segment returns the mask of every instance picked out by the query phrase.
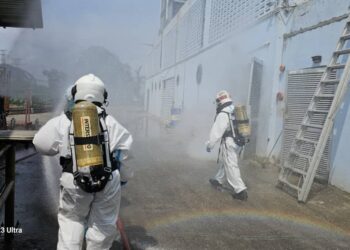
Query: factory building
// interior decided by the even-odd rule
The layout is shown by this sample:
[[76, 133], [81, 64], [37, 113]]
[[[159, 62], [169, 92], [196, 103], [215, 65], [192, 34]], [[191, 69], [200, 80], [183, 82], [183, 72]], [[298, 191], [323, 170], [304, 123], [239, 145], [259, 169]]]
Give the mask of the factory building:
[[[350, 2], [341, 0], [328, 1], [324, 0], [282, 1], [264, 0], [189, 0], [187, 1], [162, 1], [161, 22], [159, 34], [154, 43], [144, 68], [144, 72], [146, 76], [145, 101], [144, 105], [147, 112], [165, 121], [170, 119], [172, 109], [181, 110], [183, 118], [188, 113], [196, 113], [194, 127], [200, 127], [204, 124], [212, 124], [212, 117], [207, 110], [214, 110], [213, 102], [216, 93], [223, 88], [231, 92], [234, 102], [247, 105], [253, 133], [251, 139], [245, 150], [245, 155], [273, 156], [283, 161], [287, 156], [294, 137], [322, 75], [332, 56], [348, 16]], [[348, 111], [350, 94], [346, 94], [344, 101], [338, 112], [333, 130], [316, 175], [318, 179], [328, 182], [346, 191], [350, 192], [350, 181], [346, 178], [350, 173], [348, 166], [350, 156], [345, 152], [350, 136], [350, 132], [346, 129], [350, 124], [350, 115]]]

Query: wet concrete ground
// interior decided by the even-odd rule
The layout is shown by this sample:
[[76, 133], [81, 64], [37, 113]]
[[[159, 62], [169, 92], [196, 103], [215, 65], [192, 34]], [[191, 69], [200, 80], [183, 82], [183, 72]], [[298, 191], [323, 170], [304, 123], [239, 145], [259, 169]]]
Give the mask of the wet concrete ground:
[[[141, 143], [135, 147], [139, 153], [138, 158], [138, 168], [135, 172], [135, 177], [128, 185], [123, 192], [126, 202], [121, 214], [125, 224], [129, 226], [128, 234], [134, 246], [143, 249], [148, 247], [155, 249], [349, 249], [350, 245], [349, 195], [332, 188], [321, 191], [307, 204], [298, 204], [294, 198], [275, 188], [278, 171], [275, 167], [262, 168], [258, 166], [242, 165], [242, 174], [247, 184], [249, 196], [247, 203], [235, 200], [226, 192], [220, 192], [210, 186], [208, 179], [216, 173], [216, 161], [206, 161], [194, 160], [181, 152], [183, 142], [173, 142], [167, 143], [167, 147], [159, 145], [155, 142], [149, 142], [147, 149], [143, 148]], [[141, 228], [141, 232], [136, 230], [132, 226]], [[153, 155], [155, 149], [158, 155]]]
[[[300, 204], [292, 197], [275, 187], [278, 171], [275, 166], [269, 165], [264, 168], [258, 164], [242, 163], [241, 167], [242, 175], [248, 187], [249, 198], [247, 202], [234, 200], [228, 192], [221, 192], [211, 187], [208, 180], [217, 170], [215, 156], [207, 158], [188, 153], [188, 145], [197, 139], [189, 137], [183, 138], [172, 130], [161, 129], [155, 121], [149, 121], [147, 138], [144, 133], [145, 123], [124, 123], [135, 134], [134, 152], [135, 158], [128, 163], [135, 167], [135, 177], [123, 188], [121, 216], [133, 249], [350, 249], [350, 195], [332, 187], [322, 188], [314, 193], [307, 204]], [[16, 218], [20, 221], [23, 233], [16, 236], [12, 249], [55, 249], [58, 229], [56, 220], [59, 168], [54, 159], [44, 158], [38, 155], [17, 164], [16, 201]], [[121, 249], [121, 245], [116, 241], [112, 249]], [[6, 249], [1, 244], [0, 249]]]

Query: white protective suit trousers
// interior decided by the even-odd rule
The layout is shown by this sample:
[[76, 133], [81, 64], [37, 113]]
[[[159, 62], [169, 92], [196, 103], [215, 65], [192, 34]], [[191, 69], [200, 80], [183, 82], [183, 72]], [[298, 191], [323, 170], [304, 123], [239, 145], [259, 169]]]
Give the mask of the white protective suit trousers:
[[87, 193], [82, 190], [73, 184], [73, 174], [63, 173], [61, 179], [61, 189], [58, 215], [59, 231], [59, 236], [57, 250], [81, 250], [85, 235], [87, 250], [104, 250], [110, 249], [117, 234], [116, 224], [118, 217], [121, 195], [120, 180], [119, 171], [113, 171], [113, 180], [110, 180], [102, 191], [95, 193]]
[[215, 177], [216, 180], [222, 185], [226, 180], [233, 188], [236, 193], [238, 193], [246, 189], [246, 186], [241, 178], [240, 171], [238, 164], [238, 153], [240, 149], [239, 146], [236, 145], [231, 137], [226, 137], [220, 146], [221, 158], [219, 162], [219, 169]]

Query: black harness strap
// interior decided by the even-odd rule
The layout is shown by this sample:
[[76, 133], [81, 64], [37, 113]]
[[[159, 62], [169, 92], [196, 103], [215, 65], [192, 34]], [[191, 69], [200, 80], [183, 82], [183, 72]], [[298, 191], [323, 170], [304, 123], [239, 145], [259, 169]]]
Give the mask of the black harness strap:
[[227, 114], [229, 120], [230, 128], [231, 128], [230, 130], [226, 130], [223, 135], [223, 138], [230, 137], [234, 138], [237, 133], [236, 130], [233, 126], [232, 121], [231, 123], [232, 119], [231, 121], [230, 113], [229, 112], [221, 111], [221, 113], [223, 113]]
[[235, 144], [241, 147], [243, 147], [246, 143], [245, 138], [240, 135], [236, 125], [243, 123], [250, 120], [240, 121], [235, 120], [237, 119], [231, 120], [230, 113], [225, 111], [221, 111], [216, 115], [215, 120], [216, 120], [217, 115], [220, 113], [224, 113], [228, 115], [229, 122], [230, 126], [231, 129], [225, 131], [222, 137], [219, 150], [217, 161], [217, 163], [219, 162], [220, 154], [222, 153], [221, 150], [221, 145], [225, 144], [224, 145], [227, 151], [227, 147], [226, 143], [225, 138], [230, 137], [234, 139]]
[[249, 119], [245, 119], [247, 120], [233, 120], [234, 125], [242, 124], [247, 123], [249, 123]]
[[104, 135], [102, 134], [99, 135], [87, 137], [74, 137], [75, 146], [76, 145], [95, 144], [103, 144], [104, 142]]
[[[59, 160], [62, 167], [62, 171], [65, 172], [69, 173], [73, 173], [73, 163], [71, 158], [66, 158], [61, 156]], [[115, 170], [119, 170], [120, 168], [120, 161], [118, 161], [114, 158], [112, 158], [112, 173]]]
[[[90, 193], [94, 193], [103, 190], [109, 180], [113, 178], [112, 173], [115, 170], [120, 170], [120, 161], [112, 157], [114, 156], [110, 153], [109, 144], [109, 137], [107, 129], [105, 122], [105, 118], [108, 117], [104, 109], [103, 112], [99, 114], [100, 122], [101, 133], [99, 135], [87, 137], [74, 137], [74, 134], [72, 132], [72, 126], [69, 134], [70, 138], [70, 142], [71, 150], [75, 150], [73, 145], [86, 145], [91, 144], [102, 145], [103, 151], [103, 159], [104, 163], [102, 167], [100, 166], [90, 166], [90, 175], [85, 175], [76, 170], [76, 166], [73, 162], [75, 158], [75, 151], [72, 152], [72, 158], [60, 157], [60, 163], [62, 167], [62, 171], [73, 174], [74, 178], [74, 183], [86, 192]], [[66, 115], [69, 120], [73, 120], [70, 112], [66, 112]]]

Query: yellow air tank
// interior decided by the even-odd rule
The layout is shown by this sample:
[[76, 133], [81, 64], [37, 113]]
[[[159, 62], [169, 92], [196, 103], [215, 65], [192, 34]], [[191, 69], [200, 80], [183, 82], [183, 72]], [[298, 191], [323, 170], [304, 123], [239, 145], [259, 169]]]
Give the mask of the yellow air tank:
[[[95, 105], [91, 103], [86, 101], [82, 101], [74, 105], [72, 112], [72, 118], [74, 126], [74, 137], [87, 137], [98, 136], [100, 132], [99, 120], [98, 115], [97, 109]], [[102, 145], [98, 144], [84, 144], [82, 145], [75, 145], [76, 158], [78, 171], [84, 173], [90, 173], [90, 167], [103, 167], [103, 154]]]
[[238, 105], [236, 106], [235, 107], [235, 116], [237, 123], [237, 128], [240, 135], [244, 137], [249, 137], [251, 134], [251, 129], [249, 123], [249, 119], [247, 114], [246, 107], [243, 105]]

